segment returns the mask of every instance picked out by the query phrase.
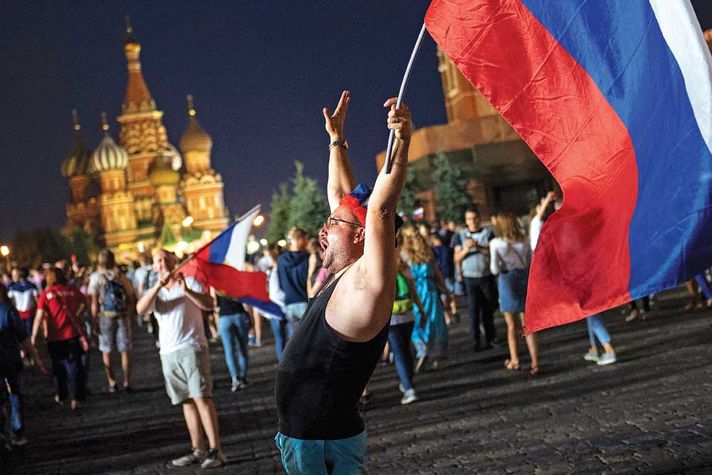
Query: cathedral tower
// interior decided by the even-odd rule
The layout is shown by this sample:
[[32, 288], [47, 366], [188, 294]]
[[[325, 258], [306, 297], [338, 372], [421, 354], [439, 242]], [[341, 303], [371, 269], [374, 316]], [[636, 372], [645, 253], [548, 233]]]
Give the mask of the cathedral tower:
[[107, 246], [116, 246], [122, 243], [130, 243], [136, 239], [137, 229], [137, 222], [134, 212], [134, 198], [131, 191], [127, 189], [126, 176], [126, 169], [129, 161], [127, 151], [122, 147], [118, 146], [110, 136], [106, 115], [102, 114], [104, 137], [94, 152], [91, 158], [91, 171], [98, 173], [101, 187], [99, 202], [101, 221], [104, 232], [104, 238]]
[[196, 111], [193, 105], [193, 97], [188, 95], [188, 124], [180, 140], [180, 147], [185, 164], [186, 171], [182, 185], [185, 202], [189, 215], [193, 217], [194, 225], [199, 228], [212, 231], [221, 231], [226, 227], [228, 222], [223, 197], [223, 184], [222, 177], [211, 166], [212, 139], [205, 131], [196, 119]]
[[121, 124], [120, 143], [128, 153], [127, 179], [128, 189], [134, 197], [135, 216], [142, 230], [141, 237], [150, 237], [154, 235], [153, 209], [154, 190], [149, 179], [149, 168], [158, 160], [162, 159], [166, 151], [172, 150], [162, 120], [163, 112], [156, 109], [156, 104], [147, 86], [142, 74], [140, 58], [141, 46], [135, 38], [131, 26], [127, 24], [127, 30], [124, 51], [127, 60], [128, 78], [121, 114], [117, 120]]
[[74, 138], [70, 151], [61, 164], [61, 171], [63, 176], [68, 179], [71, 192], [71, 197], [66, 209], [68, 225], [89, 231], [91, 227], [90, 221], [96, 213], [96, 199], [91, 204], [87, 190], [91, 182], [91, 177], [89, 171], [91, 153], [84, 145], [80, 132], [81, 128], [77, 116], [77, 110], [72, 110]]

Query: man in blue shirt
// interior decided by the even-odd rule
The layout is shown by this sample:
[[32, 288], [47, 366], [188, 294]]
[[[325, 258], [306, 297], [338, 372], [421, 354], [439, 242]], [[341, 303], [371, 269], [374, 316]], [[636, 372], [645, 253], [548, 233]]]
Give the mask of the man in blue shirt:
[[309, 254], [306, 249], [309, 237], [306, 231], [294, 226], [288, 232], [289, 251], [281, 254], [277, 260], [277, 269], [280, 287], [285, 295], [285, 306], [284, 311], [287, 322], [287, 336], [290, 337], [306, 309], [308, 300], [307, 289], [308, 264]]
[[[5, 288], [0, 285], [0, 388], [7, 390], [11, 408], [10, 419], [10, 426], [11, 444], [17, 446], [25, 445], [28, 441], [24, 435], [24, 426], [22, 418], [21, 382], [21, 374], [22, 366], [20, 349], [26, 354], [32, 356], [36, 368], [46, 375], [46, 371], [34, 347], [31, 343], [22, 321], [10, 301]], [[0, 429], [4, 428], [4, 412], [0, 410]], [[0, 445], [5, 445], [4, 436], [0, 435]]]

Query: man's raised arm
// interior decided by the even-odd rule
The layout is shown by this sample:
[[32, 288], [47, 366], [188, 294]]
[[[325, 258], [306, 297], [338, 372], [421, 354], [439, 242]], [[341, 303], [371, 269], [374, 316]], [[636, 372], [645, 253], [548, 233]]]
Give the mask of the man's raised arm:
[[338, 207], [341, 199], [352, 191], [355, 186], [355, 182], [348, 154], [348, 146], [343, 132], [346, 115], [351, 96], [348, 91], [343, 91], [338, 104], [332, 115], [327, 107], [322, 108], [325, 121], [325, 128], [329, 136], [329, 160], [327, 190], [329, 205], [332, 212]]
[[402, 104], [401, 109], [395, 109], [396, 98], [391, 98], [383, 105], [391, 109], [388, 114], [387, 127], [395, 131], [395, 144], [392, 159], [393, 166], [390, 174], [386, 174], [385, 163], [379, 174], [369, 200], [366, 218], [364, 252], [363, 260], [366, 271], [369, 276], [369, 282], [377, 286], [382, 286], [388, 282], [394, 285], [397, 266], [395, 260], [395, 220], [397, 204], [405, 182], [408, 159], [408, 151], [411, 134], [411, 115], [406, 105]]

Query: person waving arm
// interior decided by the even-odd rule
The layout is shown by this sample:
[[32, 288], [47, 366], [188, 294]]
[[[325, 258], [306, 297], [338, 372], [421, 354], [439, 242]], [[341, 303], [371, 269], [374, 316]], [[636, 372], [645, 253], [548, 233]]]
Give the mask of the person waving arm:
[[348, 153], [348, 146], [344, 134], [344, 124], [350, 100], [350, 91], [343, 91], [333, 115], [326, 106], [322, 110], [325, 121], [325, 128], [329, 136], [329, 159], [327, 189], [328, 201], [332, 212], [338, 207], [341, 199], [352, 191], [355, 185], [355, 181]]
[[[395, 108], [396, 98], [391, 98], [383, 105], [388, 108], [387, 127], [395, 131], [395, 145], [393, 155], [393, 167], [389, 175], [382, 167], [370, 196], [364, 217], [358, 218], [363, 224], [354, 230], [358, 224], [352, 221], [340, 226], [352, 226], [352, 234], [345, 234], [350, 242], [343, 242], [344, 246], [355, 247], [362, 246], [363, 251], [350, 270], [345, 271], [341, 284], [336, 288], [327, 310], [326, 320], [343, 338], [354, 341], [367, 341], [379, 333], [387, 323], [390, 316], [394, 297], [397, 267], [396, 250], [396, 206], [405, 181], [411, 132], [411, 115], [407, 107]], [[338, 207], [339, 214], [343, 207]]]

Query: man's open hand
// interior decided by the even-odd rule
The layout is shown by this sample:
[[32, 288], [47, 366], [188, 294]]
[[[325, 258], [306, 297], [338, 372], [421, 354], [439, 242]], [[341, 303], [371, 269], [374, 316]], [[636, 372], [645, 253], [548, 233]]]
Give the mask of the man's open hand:
[[350, 100], [350, 95], [349, 91], [343, 91], [339, 101], [333, 114], [332, 115], [327, 107], [322, 108], [325, 121], [325, 128], [332, 141], [340, 139], [344, 139], [343, 133], [345, 120]]

